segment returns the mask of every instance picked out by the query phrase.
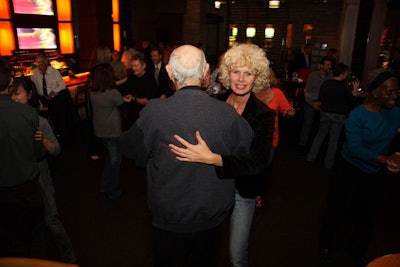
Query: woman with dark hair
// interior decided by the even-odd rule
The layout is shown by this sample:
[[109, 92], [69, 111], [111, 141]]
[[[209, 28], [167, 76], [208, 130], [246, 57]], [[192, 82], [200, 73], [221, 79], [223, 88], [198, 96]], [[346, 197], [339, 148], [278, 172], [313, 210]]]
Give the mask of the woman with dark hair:
[[[40, 172], [39, 181], [43, 191], [43, 197], [45, 204], [46, 220], [46, 225], [52, 236], [59, 253], [60, 259], [64, 262], [70, 263], [75, 262], [75, 256], [73, 251], [71, 242], [62, 223], [59, 219], [55, 199], [55, 191], [50, 170], [46, 159], [43, 157], [39, 162], [39, 168]], [[28, 104], [35, 108], [39, 108], [39, 97], [34, 84], [29, 78], [22, 77], [20, 78], [15, 78], [12, 88], [11, 97], [14, 101], [24, 104]], [[40, 141], [47, 153], [53, 156], [57, 156], [60, 152], [60, 145], [47, 119], [39, 116], [39, 128], [35, 134], [35, 140]]]
[[120, 197], [122, 193], [118, 188], [120, 165], [122, 158], [120, 146], [121, 124], [121, 117], [120, 108], [122, 108], [124, 102], [131, 102], [131, 95], [122, 96], [116, 88], [114, 71], [110, 64], [104, 63], [98, 65], [94, 68], [92, 80], [93, 80], [92, 89], [90, 96], [93, 113], [93, 121], [94, 135], [100, 138], [103, 144], [108, 151], [108, 155], [106, 159], [101, 180], [101, 190], [108, 198], [112, 199]]
[[[345, 129], [346, 139], [342, 149], [341, 156], [331, 181], [330, 193], [328, 197], [327, 208], [322, 227], [320, 238], [320, 246], [324, 251], [335, 250], [345, 250], [344, 253], [348, 253], [355, 258], [357, 264], [366, 264], [360, 260], [364, 257], [369, 244], [373, 228], [373, 220], [376, 212], [380, 191], [379, 184], [394, 172], [393, 167], [400, 165], [400, 154], [388, 152], [396, 132], [400, 127], [400, 108], [395, 105], [399, 95], [398, 81], [394, 74], [387, 69], [379, 69], [374, 71], [370, 75], [364, 104], [358, 106], [351, 112], [345, 122]], [[349, 247], [341, 246], [335, 248], [333, 240], [341, 226], [350, 221], [354, 226], [347, 239]]]

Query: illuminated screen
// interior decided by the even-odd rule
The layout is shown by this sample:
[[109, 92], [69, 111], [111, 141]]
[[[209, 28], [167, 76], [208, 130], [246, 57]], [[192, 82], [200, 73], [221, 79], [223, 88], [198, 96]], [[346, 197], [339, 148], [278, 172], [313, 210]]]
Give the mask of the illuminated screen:
[[17, 28], [17, 36], [19, 47], [19, 49], [57, 49], [56, 39], [56, 35], [54, 33], [54, 29], [48, 28]]
[[12, 1], [13, 3], [14, 13], [19, 14], [23, 14], [42, 15], [54, 15], [54, 12], [52, 0], [14, 0]]

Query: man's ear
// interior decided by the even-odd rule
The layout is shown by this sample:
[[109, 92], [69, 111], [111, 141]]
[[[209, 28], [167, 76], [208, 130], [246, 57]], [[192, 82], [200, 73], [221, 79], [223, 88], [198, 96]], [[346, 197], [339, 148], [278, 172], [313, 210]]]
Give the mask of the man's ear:
[[173, 81], [174, 80], [173, 77], [172, 72], [168, 63], [165, 67], [167, 72], [170, 79], [171, 80]]
[[10, 94], [10, 89], [13, 83], [14, 79], [15, 78], [11, 77], [10, 80], [9, 84], [5, 91], [6, 91], [7, 94]]
[[202, 76], [203, 79], [207, 77], [208, 74], [209, 76], [209, 73], [210, 67], [208, 63], [207, 63], [204, 70], [203, 77]]

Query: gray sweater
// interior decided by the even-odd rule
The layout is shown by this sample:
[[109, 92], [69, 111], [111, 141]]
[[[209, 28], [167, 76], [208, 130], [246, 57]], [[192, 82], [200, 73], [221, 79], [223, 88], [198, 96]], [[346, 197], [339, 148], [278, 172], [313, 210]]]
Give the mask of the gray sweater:
[[136, 165], [146, 165], [147, 173], [148, 201], [152, 216], [152, 224], [159, 229], [176, 232], [195, 232], [210, 229], [222, 223], [234, 202], [234, 179], [219, 179], [214, 166], [204, 164], [181, 162], [175, 159], [175, 155], [170, 150], [167, 144], [176, 142], [172, 135], [177, 134], [192, 143], [196, 143], [195, 131], [198, 130], [213, 152], [221, 154], [235, 154], [248, 152], [253, 136], [253, 132], [246, 120], [239, 116], [232, 106], [210, 97], [198, 87], [185, 87], [166, 99], [155, 99], [150, 101], [142, 111], [139, 119], [121, 138], [124, 155], [135, 160]]
[[91, 101], [93, 112], [93, 124], [95, 136], [102, 138], [120, 137], [121, 133], [121, 116], [119, 106], [124, 102], [122, 96], [117, 89], [111, 89], [104, 92], [99, 91], [97, 92], [91, 92]]

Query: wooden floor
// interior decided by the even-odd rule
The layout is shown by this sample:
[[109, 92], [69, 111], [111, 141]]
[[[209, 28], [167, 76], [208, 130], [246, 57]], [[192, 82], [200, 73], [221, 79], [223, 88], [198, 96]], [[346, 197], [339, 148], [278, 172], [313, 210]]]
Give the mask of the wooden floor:
[[[131, 162], [125, 159], [122, 163], [120, 181], [121, 189], [127, 193], [121, 198], [113, 200], [106, 199], [99, 191], [99, 187], [104, 155], [97, 161], [90, 160], [87, 154], [88, 128], [84, 125], [77, 130], [73, 141], [63, 145], [61, 155], [50, 161], [56, 189], [56, 195], [60, 216], [73, 242], [79, 267], [99, 267], [152, 266], [152, 232], [149, 213], [146, 206], [145, 174], [144, 170], [135, 168]], [[322, 261], [318, 249], [317, 243], [322, 215], [331, 172], [324, 169], [321, 164], [310, 164], [305, 161], [306, 152], [298, 150], [296, 145], [299, 131], [299, 119], [283, 120], [280, 145], [268, 179], [268, 188], [264, 196], [265, 206], [256, 209], [249, 249], [249, 267], [311, 267], [354, 266], [345, 255], [336, 255]], [[395, 203], [391, 200], [383, 209], [377, 221], [377, 225], [369, 255], [370, 259], [387, 253], [400, 252], [400, 200]], [[221, 247], [220, 267], [229, 266], [227, 248], [228, 226]], [[395, 185], [388, 188], [393, 195], [399, 195], [399, 182]]]

